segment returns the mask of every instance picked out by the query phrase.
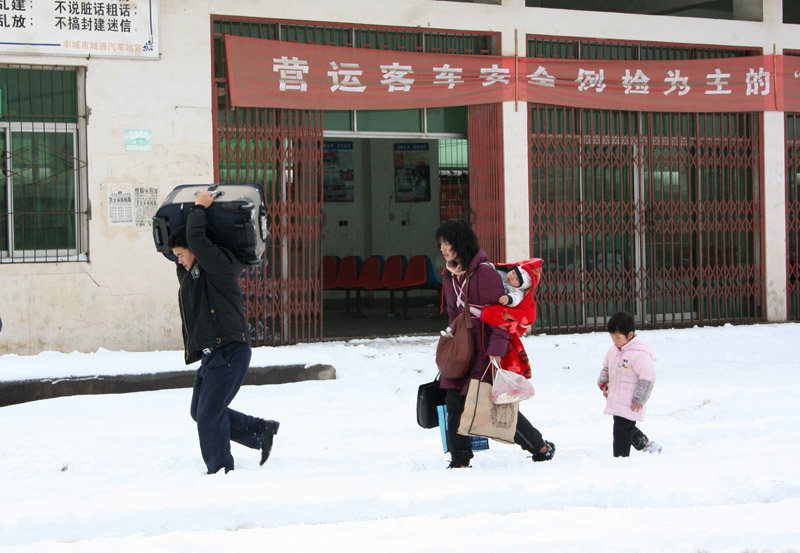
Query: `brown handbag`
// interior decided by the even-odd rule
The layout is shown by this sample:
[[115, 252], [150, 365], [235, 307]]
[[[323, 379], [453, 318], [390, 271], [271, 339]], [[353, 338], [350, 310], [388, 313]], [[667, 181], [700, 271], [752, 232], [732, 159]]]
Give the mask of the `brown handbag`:
[[472, 327], [472, 320], [468, 296], [470, 274], [467, 272], [463, 293], [465, 304], [463, 311], [454, 320], [449, 334], [442, 335], [439, 340], [436, 353], [436, 364], [443, 378], [457, 379], [466, 375], [472, 366], [474, 351], [474, 339]]

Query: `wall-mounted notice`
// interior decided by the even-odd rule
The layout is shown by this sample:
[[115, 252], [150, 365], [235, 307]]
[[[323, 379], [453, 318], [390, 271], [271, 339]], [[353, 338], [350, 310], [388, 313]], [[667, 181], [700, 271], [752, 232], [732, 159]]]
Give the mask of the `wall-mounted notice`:
[[325, 141], [323, 149], [323, 166], [324, 170], [323, 191], [323, 201], [354, 201], [354, 174], [353, 141]]
[[152, 131], [148, 130], [125, 129], [125, 151], [137, 151], [139, 152], [152, 151]]
[[428, 143], [394, 143], [395, 185], [395, 202], [404, 202], [430, 201], [431, 197], [430, 186], [430, 160]]
[[90, 2], [66, 0], [0, 0], [0, 54], [29, 54], [155, 59], [159, 59], [158, 28], [158, 0], [107, 0], [100, 2]]
[[110, 224], [115, 225], [133, 224], [132, 184], [107, 184], [108, 216]]
[[152, 223], [152, 218], [159, 207], [158, 200], [159, 188], [152, 186], [136, 186], [134, 189], [133, 203], [134, 207], [134, 222], [136, 227], [149, 227]]

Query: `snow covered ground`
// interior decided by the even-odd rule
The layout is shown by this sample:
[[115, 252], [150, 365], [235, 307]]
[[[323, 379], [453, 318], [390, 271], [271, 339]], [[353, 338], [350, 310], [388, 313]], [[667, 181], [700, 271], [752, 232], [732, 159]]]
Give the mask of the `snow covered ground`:
[[[114, 395], [68, 397], [0, 408], [0, 552], [96, 553], [273, 551], [290, 552], [435, 552], [456, 551], [617, 552], [800, 552], [800, 325], [784, 324], [640, 332], [659, 355], [659, 375], [642, 429], [665, 447], [661, 456], [633, 452], [628, 460], [611, 457], [611, 418], [602, 414], [604, 399], [594, 383], [609, 340], [607, 333], [528, 337], [523, 341], [534, 362], [536, 397], [522, 404], [522, 412], [558, 447], [554, 461], [534, 464], [519, 447], [492, 442], [489, 451], [477, 452], [471, 469], [447, 470], [438, 431], [418, 428], [414, 416], [417, 386], [435, 377], [434, 337], [407, 337], [255, 349], [253, 364], [330, 363], [337, 368], [337, 380], [242, 388], [232, 407], [282, 422], [269, 463], [259, 468], [257, 452], [234, 444], [235, 472], [206, 476], [189, 411], [190, 389]], [[0, 357], [0, 380], [182, 369], [182, 352], [129, 353], [101, 351], [91, 354], [55, 354]]]

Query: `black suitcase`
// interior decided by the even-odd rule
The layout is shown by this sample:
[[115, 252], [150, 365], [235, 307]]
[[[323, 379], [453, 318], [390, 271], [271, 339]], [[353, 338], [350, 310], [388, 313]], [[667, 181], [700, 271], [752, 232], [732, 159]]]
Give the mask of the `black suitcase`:
[[161, 205], [153, 218], [153, 236], [156, 248], [160, 252], [169, 260], [177, 263], [177, 259], [168, 246], [168, 238], [172, 230], [185, 223], [189, 210], [194, 204], [196, 193], [201, 190], [216, 190], [218, 194], [207, 213], [207, 236], [212, 242], [229, 250], [246, 266], [259, 266], [269, 240], [263, 190], [259, 184], [182, 184], [172, 190]]

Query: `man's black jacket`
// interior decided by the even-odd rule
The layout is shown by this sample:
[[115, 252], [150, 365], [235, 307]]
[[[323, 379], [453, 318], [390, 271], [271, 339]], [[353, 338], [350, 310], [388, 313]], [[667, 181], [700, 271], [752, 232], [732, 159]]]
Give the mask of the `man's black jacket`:
[[186, 226], [188, 248], [195, 257], [191, 270], [187, 271], [178, 263], [177, 270], [180, 285], [179, 300], [182, 322], [186, 365], [199, 360], [204, 348], [215, 348], [230, 342], [250, 343], [250, 336], [246, 320], [242, 295], [238, 279], [244, 268], [230, 251], [214, 244], [206, 237], [206, 208], [196, 204], [188, 214]]

